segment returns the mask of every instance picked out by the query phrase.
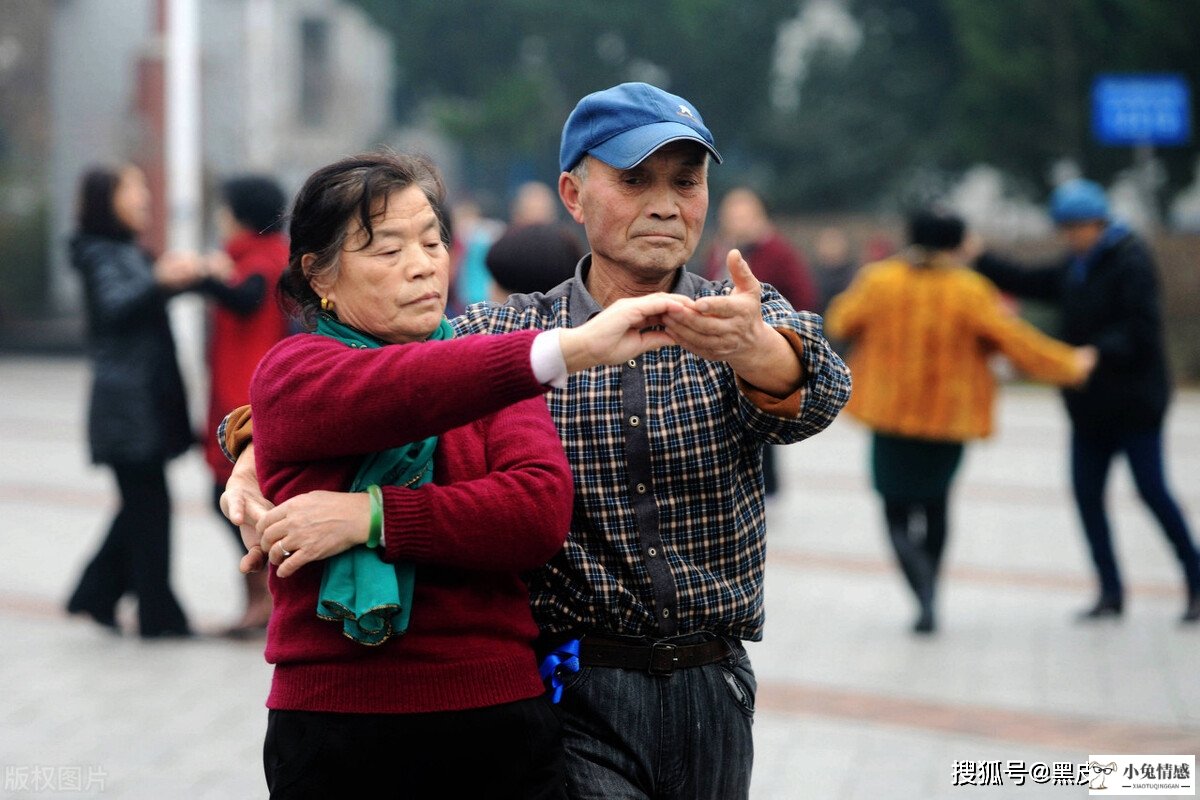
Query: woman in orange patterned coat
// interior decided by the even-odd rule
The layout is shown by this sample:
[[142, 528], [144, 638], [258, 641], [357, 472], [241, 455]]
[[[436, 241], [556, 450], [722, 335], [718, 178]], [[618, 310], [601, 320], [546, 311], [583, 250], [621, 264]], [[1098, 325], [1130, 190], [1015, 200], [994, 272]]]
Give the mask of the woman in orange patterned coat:
[[955, 256], [966, 230], [962, 219], [944, 214], [920, 213], [909, 219], [910, 248], [896, 257], [865, 266], [847, 291], [832, 300], [825, 323], [831, 336], [853, 341], [850, 363], [855, 389], [846, 410], [873, 430], [872, 461], [874, 485], [883, 501], [888, 531], [898, 562], [921, 607], [914, 631], [928, 634], [935, 630], [934, 600], [938, 571], [946, 537], [948, 493], [966, 441], [990, 435], [996, 383], [988, 359], [997, 349], [1029, 377], [1067, 387], [1084, 383], [1096, 360], [1093, 347], [1073, 348], [1045, 336], [1004, 307], [998, 290], [986, 279], [962, 265]]

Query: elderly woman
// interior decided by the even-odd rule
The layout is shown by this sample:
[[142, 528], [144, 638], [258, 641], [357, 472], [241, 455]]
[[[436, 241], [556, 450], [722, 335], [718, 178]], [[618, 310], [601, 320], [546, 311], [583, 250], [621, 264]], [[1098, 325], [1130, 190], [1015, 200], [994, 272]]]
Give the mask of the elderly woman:
[[276, 345], [261, 362], [251, 385], [257, 470], [265, 497], [275, 504], [314, 490], [357, 491], [372, 524], [350, 536], [300, 528], [279, 538], [269, 527], [248, 560], [270, 556], [273, 608], [265, 656], [274, 666], [264, 760], [272, 798], [347, 796], [395, 781], [398, 796], [465, 796], [526, 798], [562, 796], [563, 780], [558, 724], [545, 699], [532, 644], [536, 634], [521, 573], [541, 565], [561, 547], [570, 523], [573, 479], [541, 393], [575, 371], [602, 363], [619, 363], [671, 342], [654, 324], [676, 302], [658, 294], [615, 305], [579, 329], [454, 339], [444, 318], [450, 264], [442, 182], [428, 161], [392, 153], [348, 158], [314, 172], [295, 200], [290, 227], [290, 254], [280, 291], [316, 335], [297, 335]]
[[920, 608], [913, 632], [928, 634], [936, 629], [934, 606], [937, 579], [946, 538], [949, 491], [967, 441], [991, 435], [995, 384], [988, 360], [998, 350], [1030, 377], [1068, 387], [1085, 381], [1096, 361], [1093, 348], [1073, 348], [1044, 335], [1006, 309], [994, 285], [962, 265], [959, 257], [966, 226], [961, 218], [938, 212], [921, 212], [909, 219], [909, 250], [895, 257], [863, 267], [847, 291], [837, 296], [828, 308], [826, 322], [831, 335], [854, 342], [850, 362], [857, 385], [846, 410], [873, 430], [872, 465], [874, 485], [882, 499], [889, 537], [899, 564]]
[[126, 593], [137, 597], [138, 633], [145, 640], [190, 635], [188, 620], [171, 587], [169, 578], [171, 507], [165, 463], [188, 449], [193, 440], [166, 307], [169, 297], [200, 280], [201, 261], [193, 254], [169, 253], [155, 259], [136, 241], [150, 223], [151, 195], [143, 172], [133, 163], [114, 168], [97, 166], [83, 175], [80, 187], [77, 231], [71, 241], [71, 262], [82, 278], [87, 316], [88, 349], [93, 373], [88, 420], [91, 461], [112, 468], [120, 495], [120, 506], [104, 542], [85, 569], [68, 602], [68, 612], [84, 615], [117, 632], [116, 605]]

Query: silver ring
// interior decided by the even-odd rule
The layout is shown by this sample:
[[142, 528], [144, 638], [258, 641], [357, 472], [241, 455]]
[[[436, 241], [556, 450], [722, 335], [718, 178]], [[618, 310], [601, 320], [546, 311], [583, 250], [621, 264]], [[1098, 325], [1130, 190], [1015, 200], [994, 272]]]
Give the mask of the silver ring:
[[281, 549], [283, 558], [289, 558], [293, 553], [285, 548], [284, 549], [281, 544]]

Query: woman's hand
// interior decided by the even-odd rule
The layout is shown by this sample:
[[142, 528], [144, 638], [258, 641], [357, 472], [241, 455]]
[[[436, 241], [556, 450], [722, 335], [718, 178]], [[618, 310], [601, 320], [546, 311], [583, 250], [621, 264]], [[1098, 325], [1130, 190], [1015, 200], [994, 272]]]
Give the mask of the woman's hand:
[[266, 512], [258, 521], [257, 529], [261, 537], [258, 546], [277, 567], [276, 577], [286, 578], [308, 563], [329, 558], [367, 541], [370, 527], [370, 499], [366, 492], [347, 493], [324, 491], [313, 491], [292, 498]]
[[648, 351], [675, 344], [671, 335], [660, 329], [663, 316], [671, 311], [690, 307], [693, 301], [683, 296], [659, 292], [639, 297], [623, 298], [613, 303], [582, 326], [571, 329], [561, 329], [560, 344], [568, 372], [573, 373], [599, 365], [617, 365]]
[[202, 278], [202, 261], [196, 254], [187, 252], [173, 251], [163, 254], [154, 264], [153, 269], [154, 279], [157, 284], [168, 291], [175, 291], [184, 289], [194, 284]]
[[205, 255], [201, 261], [201, 272], [203, 276], [212, 278], [223, 283], [229, 283], [234, 276], [235, 266], [233, 260], [223, 250], [216, 250]]

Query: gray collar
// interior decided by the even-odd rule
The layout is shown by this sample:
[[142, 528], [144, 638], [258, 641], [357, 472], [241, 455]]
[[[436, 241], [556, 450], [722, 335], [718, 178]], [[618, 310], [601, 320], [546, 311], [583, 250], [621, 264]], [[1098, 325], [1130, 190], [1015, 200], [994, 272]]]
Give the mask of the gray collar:
[[[570, 281], [569, 294], [570, 327], [580, 327], [603, 309], [586, 288], [586, 279], [591, 266], [591, 254], [589, 253], [578, 262], [574, 278]], [[701, 287], [708, 282], [684, 268], [678, 268], [670, 293], [692, 297], [696, 297]]]

